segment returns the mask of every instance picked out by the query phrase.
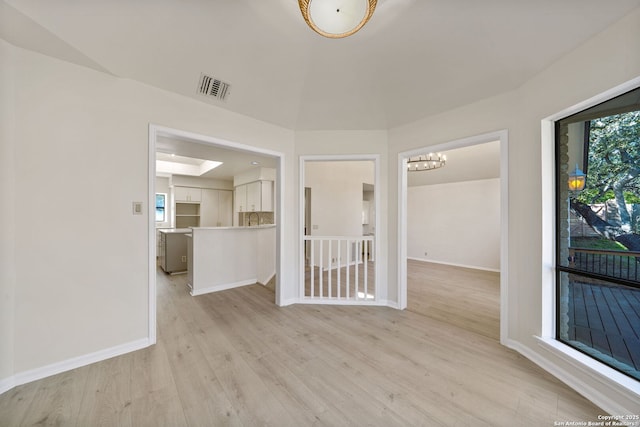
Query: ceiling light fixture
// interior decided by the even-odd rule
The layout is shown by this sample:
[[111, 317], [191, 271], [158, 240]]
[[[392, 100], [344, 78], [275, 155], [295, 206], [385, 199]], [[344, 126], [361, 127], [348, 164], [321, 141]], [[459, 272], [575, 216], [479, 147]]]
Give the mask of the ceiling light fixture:
[[363, 27], [370, 19], [374, 12], [378, 0], [298, 0], [300, 9], [304, 19], [311, 29], [321, 35], [330, 38], [343, 38], [352, 35]]
[[432, 152], [427, 155], [421, 155], [409, 158], [407, 163], [408, 171], [423, 171], [432, 170], [444, 167], [446, 163], [446, 156], [439, 153], [435, 156]]

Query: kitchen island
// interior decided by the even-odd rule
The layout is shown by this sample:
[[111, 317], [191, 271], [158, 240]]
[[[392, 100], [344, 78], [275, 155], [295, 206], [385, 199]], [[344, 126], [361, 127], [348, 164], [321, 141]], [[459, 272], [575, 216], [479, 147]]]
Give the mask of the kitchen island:
[[191, 295], [199, 295], [256, 283], [265, 284], [275, 275], [276, 231], [275, 225], [269, 225], [238, 227], [193, 227], [188, 237], [188, 279]]

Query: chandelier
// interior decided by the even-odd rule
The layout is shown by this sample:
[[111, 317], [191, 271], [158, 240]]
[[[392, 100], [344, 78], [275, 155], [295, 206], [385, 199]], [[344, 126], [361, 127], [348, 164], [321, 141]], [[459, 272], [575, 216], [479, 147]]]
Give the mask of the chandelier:
[[422, 155], [411, 157], [409, 158], [407, 163], [408, 171], [424, 171], [436, 169], [444, 167], [446, 163], [446, 155], [429, 153], [428, 155]]
[[304, 19], [311, 29], [323, 36], [330, 38], [343, 38], [352, 35], [363, 27], [370, 19], [374, 12], [378, 0], [298, 0], [300, 9]]

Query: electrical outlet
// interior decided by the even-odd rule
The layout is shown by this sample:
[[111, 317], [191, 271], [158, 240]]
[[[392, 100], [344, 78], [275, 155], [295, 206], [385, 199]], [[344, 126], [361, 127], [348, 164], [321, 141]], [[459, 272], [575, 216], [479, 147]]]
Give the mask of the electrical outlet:
[[181, 258], [182, 262], [186, 262], [187, 260], [187, 256], [182, 256]]
[[427, 252], [424, 252], [424, 256], [427, 256]]

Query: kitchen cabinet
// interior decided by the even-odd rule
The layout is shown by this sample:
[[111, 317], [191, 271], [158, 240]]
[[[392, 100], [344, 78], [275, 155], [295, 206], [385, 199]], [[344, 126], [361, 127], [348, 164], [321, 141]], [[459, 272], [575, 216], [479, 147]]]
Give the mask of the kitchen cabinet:
[[200, 208], [200, 227], [214, 227], [231, 226], [233, 213], [232, 198], [233, 200], [232, 192], [228, 190], [202, 189]]
[[235, 196], [236, 197], [235, 208], [236, 212], [273, 212], [273, 181], [256, 181], [243, 185], [237, 186]]
[[175, 224], [176, 228], [199, 227], [200, 225], [200, 203], [193, 203], [175, 202]]
[[254, 211], [262, 211], [261, 206], [261, 181], [257, 181], [245, 185], [247, 189], [246, 194], [246, 201], [247, 211], [253, 212]]
[[233, 192], [229, 190], [219, 190], [219, 217], [220, 226], [233, 226]]
[[187, 272], [187, 261], [188, 257], [187, 250], [187, 241], [186, 234], [190, 233], [191, 229], [164, 229], [159, 231], [160, 239], [160, 247], [159, 260], [161, 268], [167, 273]]
[[186, 202], [197, 203], [201, 201], [201, 188], [188, 187], [174, 186], [174, 196], [176, 202]]
[[247, 212], [247, 185], [241, 185], [236, 187], [235, 188], [235, 212]]

